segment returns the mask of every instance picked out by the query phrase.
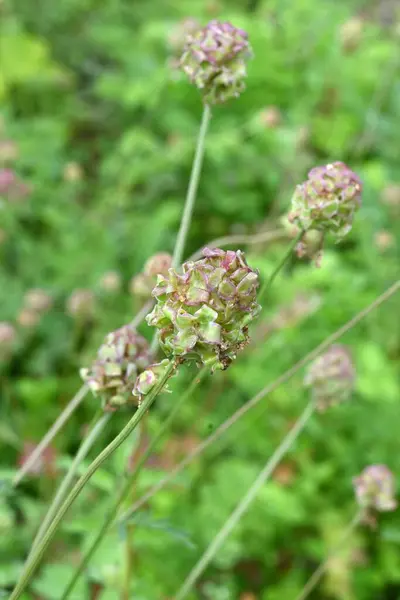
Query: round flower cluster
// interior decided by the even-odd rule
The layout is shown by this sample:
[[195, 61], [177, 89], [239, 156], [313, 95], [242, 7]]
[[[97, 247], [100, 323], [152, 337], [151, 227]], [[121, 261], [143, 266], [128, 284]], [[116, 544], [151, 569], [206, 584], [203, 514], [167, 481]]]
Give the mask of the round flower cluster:
[[325, 353], [319, 357], [311, 364], [304, 381], [305, 385], [312, 388], [313, 396], [317, 406], [320, 410], [324, 410], [335, 404], [342, 402], [348, 399], [353, 391], [355, 379], [355, 370], [348, 350], [343, 345], [334, 345]]
[[132, 400], [132, 392], [137, 376], [145, 370], [153, 361], [147, 340], [137, 333], [133, 327], [126, 325], [115, 331], [108, 334], [98, 351], [97, 357], [90, 368], [80, 369], [81, 376], [94, 394], [101, 397], [104, 402], [105, 409], [110, 410], [126, 405]]
[[237, 351], [244, 347], [248, 341], [247, 324], [256, 317], [260, 310], [256, 297], [259, 284], [258, 273], [249, 267], [242, 252], [227, 251], [205, 248], [203, 252], [203, 258], [195, 262], [184, 263], [182, 274], [171, 268], [167, 277], [159, 275], [153, 295], [157, 300], [157, 304], [147, 318], [147, 322], [159, 329], [159, 343], [167, 356], [193, 358], [206, 365], [210, 365], [213, 370], [227, 368], [236, 356]]
[[221, 22], [213, 20], [203, 28], [199, 29], [187, 37], [187, 41], [180, 61], [181, 67], [191, 81], [201, 92], [205, 103], [212, 105], [226, 102], [230, 98], [239, 96], [245, 88], [245, 79], [247, 75], [246, 62], [252, 55], [247, 33], [227, 22]]
[[329, 231], [340, 241], [351, 229], [354, 215], [361, 205], [362, 184], [358, 176], [342, 162], [334, 162], [334, 163], [314, 168], [309, 172], [307, 181], [297, 186], [292, 199], [292, 207], [288, 217], [290, 222], [294, 223], [301, 231], [316, 230], [325, 233]]
[[359, 476], [353, 479], [353, 483], [357, 500], [360, 506], [382, 512], [387, 511], [391, 511], [395, 509], [397, 505], [394, 495], [395, 486], [393, 475], [386, 465], [372, 465], [365, 468]]

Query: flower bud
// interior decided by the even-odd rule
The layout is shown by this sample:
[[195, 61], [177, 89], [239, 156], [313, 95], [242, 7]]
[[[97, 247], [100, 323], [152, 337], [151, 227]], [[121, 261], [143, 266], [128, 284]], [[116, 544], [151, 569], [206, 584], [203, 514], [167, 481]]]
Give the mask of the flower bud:
[[307, 387], [311, 387], [314, 399], [319, 410], [325, 410], [332, 405], [345, 401], [349, 398], [354, 388], [355, 376], [355, 370], [348, 349], [341, 345], [333, 345], [327, 352], [317, 358], [310, 366], [305, 378], [304, 383]]
[[227, 368], [236, 357], [236, 353], [248, 343], [247, 325], [260, 311], [256, 296], [259, 280], [258, 273], [248, 266], [241, 251], [236, 252], [205, 248], [203, 252], [204, 259], [183, 264], [183, 275], [171, 268], [167, 277], [159, 275], [153, 295], [157, 300], [157, 304], [146, 319], [149, 324], [159, 329], [159, 344], [168, 357], [178, 356], [195, 359], [206, 365], [210, 365], [213, 370]]
[[393, 475], [386, 465], [372, 465], [365, 468], [359, 476], [353, 479], [353, 484], [357, 500], [360, 506], [365, 508], [383, 512], [395, 510], [397, 503], [395, 499], [395, 484]]
[[313, 229], [326, 233], [330, 230], [339, 242], [351, 229], [354, 215], [361, 204], [362, 185], [359, 177], [342, 162], [337, 162], [324, 166], [314, 168], [309, 172], [307, 181], [297, 186], [292, 199], [292, 208], [288, 219], [294, 223], [304, 232]]
[[[137, 377], [132, 393], [136, 396], [140, 398], [143, 396], [148, 394], [161, 379], [165, 375], [170, 363], [169, 359], [165, 359], [159, 363], [151, 365]], [[166, 385], [163, 390], [164, 391], [168, 392], [170, 391]]]
[[188, 36], [184, 51], [180, 61], [181, 67], [191, 82], [201, 91], [205, 104], [213, 104], [224, 103], [230, 98], [239, 96], [245, 88], [245, 79], [247, 75], [246, 62], [252, 55], [247, 33], [240, 29], [236, 28], [228, 22], [221, 22], [213, 20], [205, 27]]
[[97, 357], [90, 368], [81, 369], [80, 375], [95, 395], [102, 397], [106, 410], [114, 409], [128, 404], [131, 397], [132, 390], [138, 375], [151, 364], [151, 354], [147, 340], [140, 335], [129, 324], [115, 331], [108, 334], [98, 351]]

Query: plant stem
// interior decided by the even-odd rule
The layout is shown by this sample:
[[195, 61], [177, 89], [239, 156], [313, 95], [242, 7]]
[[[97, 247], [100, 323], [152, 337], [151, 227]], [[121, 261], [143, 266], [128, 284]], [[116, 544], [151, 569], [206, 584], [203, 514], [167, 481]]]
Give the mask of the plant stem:
[[21, 468], [16, 474], [12, 482], [13, 487], [16, 487], [23, 479], [26, 475], [35, 465], [44, 451], [81, 403], [88, 392], [88, 387], [84, 384], [67, 405], [38, 445], [30, 455]]
[[85, 458], [110, 418], [112, 413], [109, 413], [96, 420], [94, 425], [87, 437], [83, 441], [70, 467], [56, 493], [49, 509], [45, 517], [40, 526], [32, 545], [30, 553], [27, 560], [29, 561], [35, 547], [43, 536], [58, 510], [75, 476], [80, 464]]
[[257, 478], [216, 535], [190, 573], [175, 597], [175, 600], [184, 600], [200, 576], [204, 571], [223, 543], [248, 509], [262, 487], [267, 481], [282, 458], [289, 450], [307, 423], [314, 412], [315, 408], [314, 402], [310, 402], [296, 423], [269, 459]]
[[354, 530], [361, 522], [365, 514], [364, 509], [359, 509], [341, 537], [339, 542], [327, 558], [316, 570], [310, 578], [300, 593], [296, 598], [296, 600], [305, 600], [323, 575], [332, 559], [333, 559]]
[[141, 468], [145, 463], [162, 437], [168, 429], [183, 405], [191, 396], [195, 389], [209, 371], [209, 367], [203, 367], [196, 376], [181, 397], [176, 403], [156, 435], [152, 440], [148, 447], [142, 455], [114, 502], [110, 508], [98, 533], [92, 544], [82, 559], [60, 600], [66, 600], [72, 591], [79, 577], [86, 567], [100, 543], [114, 522], [120, 507], [130, 491], [137, 478], [139, 472]]
[[[17, 487], [26, 475], [35, 464], [57, 434], [69, 419], [84, 399], [89, 390], [88, 385], [83, 385], [73, 397], [37, 446], [16, 474], [12, 482], [13, 487]], [[149, 301], [141, 309], [131, 322], [132, 327], [137, 327], [151, 309], [153, 302]]]
[[176, 241], [173, 256], [172, 267], [179, 267], [182, 262], [186, 238], [189, 230], [200, 177], [205, 147], [205, 140], [211, 116], [211, 111], [209, 106], [205, 104], [203, 110], [202, 120], [198, 136], [195, 154], [187, 194], [180, 227]]
[[62, 519], [74, 501], [95, 472], [102, 464], [128, 437], [136, 427], [152, 404], [172, 374], [177, 365], [174, 361], [170, 361], [169, 365], [164, 375], [160, 380], [144, 399], [132, 417], [125, 426], [123, 430], [102, 451], [89, 466], [86, 471], [80, 478], [67, 496], [44, 535], [35, 548], [32, 555], [24, 569], [22, 574], [13, 592], [10, 597], [10, 600], [17, 600], [22, 594], [29, 582], [54, 535]]
[[[228, 246], [242, 244], [251, 245], [266, 242], [272, 242], [281, 239], [288, 239], [288, 233], [283, 228], [275, 230], [262, 232], [262, 233], [251, 235], [240, 235], [240, 234], [222, 237], [214, 239], [207, 243], [206, 246], [213, 248], [219, 248], [224, 246]], [[191, 261], [195, 261], [202, 257], [202, 249], [199, 249], [187, 259]]]
[[305, 366], [323, 352], [330, 346], [361, 321], [371, 312], [400, 290], [400, 279], [354, 317], [332, 334], [274, 381], [266, 386], [218, 427], [213, 433], [202, 442], [164, 477], [147, 492], [125, 513], [120, 517], [123, 519], [127, 518], [135, 512], [142, 506], [154, 495], [177, 476], [190, 463], [215, 442], [262, 400], [274, 391], [281, 385], [288, 381]]
[[300, 231], [296, 237], [291, 241], [287, 250], [269, 277], [264, 282], [259, 293], [259, 302], [262, 303], [262, 300], [267, 291], [272, 285], [276, 277], [286, 263], [290, 258], [296, 246], [304, 235], [304, 231]]

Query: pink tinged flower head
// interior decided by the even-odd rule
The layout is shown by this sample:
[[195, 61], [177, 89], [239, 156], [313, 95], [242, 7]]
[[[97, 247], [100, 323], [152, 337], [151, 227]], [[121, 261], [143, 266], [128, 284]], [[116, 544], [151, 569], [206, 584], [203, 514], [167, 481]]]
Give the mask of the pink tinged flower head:
[[144, 371], [152, 362], [152, 358], [148, 342], [129, 325], [127, 325], [107, 335], [102, 345], [99, 349], [96, 359], [90, 368], [81, 369], [80, 374], [95, 396], [100, 396], [103, 400], [105, 408], [109, 410], [128, 404], [131, 399], [131, 393], [138, 375]]
[[353, 479], [353, 484], [357, 500], [360, 506], [366, 508], [382, 512], [391, 511], [395, 510], [397, 506], [395, 498], [395, 483], [393, 474], [386, 465], [372, 465], [365, 468], [359, 476]]
[[228, 99], [239, 96], [245, 88], [245, 79], [247, 75], [246, 63], [252, 55], [247, 33], [227, 22], [221, 22], [213, 20], [206, 26], [188, 36], [180, 62], [182, 69], [186, 74], [191, 82], [201, 91], [205, 104], [217, 104], [226, 102]]
[[204, 248], [203, 258], [195, 262], [184, 263], [181, 274], [171, 267], [167, 276], [159, 275], [153, 295], [158, 302], [147, 318], [147, 322], [158, 329], [159, 344], [169, 358], [176, 357], [192, 358], [203, 364], [208, 365], [213, 369], [226, 369], [235, 357], [237, 352], [247, 344], [248, 340], [247, 324], [256, 317], [260, 310], [256, 297], [259, 284], [258, 272], [254, 270], [248, 265], [242, 252], [225, 251], [218, 249]]
[[304, 384], [312, 389], [312, 394], [317, 406], [321, 410], [325, 410], [335, 404], [348, 400], [354, 388], [355, 378], [355, 369], [347, 348], [341, 345], [333, 345], [328, 351], [319, 357], [311, 364], [305, 377]]
[[292, 199], [291, 211], [288, 219], [304, 232], [312, 229], [324, 232], [331, 232], [339, 242], [351, 229], [354, 215], [361, 205], [362, 183], [358, 176], [342, 162], [334, 162], [334, 163], [314, 168], [309, 172], [307, 180], [302, 184], [297, 186]]

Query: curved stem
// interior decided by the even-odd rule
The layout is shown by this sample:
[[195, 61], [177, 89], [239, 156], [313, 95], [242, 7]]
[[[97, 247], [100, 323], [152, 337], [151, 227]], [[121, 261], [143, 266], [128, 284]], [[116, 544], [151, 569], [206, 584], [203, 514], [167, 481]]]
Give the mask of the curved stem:
[[205, 147], [205, 140], [211, 116], [211, 111], [209, 106], [205, 104], [203, 110], [202, 120], [199, 132], [195, 154], [185, 204], [180, 227], [176, 241], [173, 255], [172, 266], [179, 267], [182, 261], [186, 239], [189, 230], [200, 177]]
[[[288, 238], [288, 232], [284, 229], [278, 229], [273, 231], [266, 231], [258, 234], [250, 235], [240, 235], [240, 234], [222, 237], [214, 239], [207, 243], [206, 246], [213, 248], [225, 246], [242, 244], [251, 245], [259, 243], [268, 242]], [[199, 249], [187, 259], [191, 261], [195, 261], [202, 257], [202, 249]]]
[[159, 393], [162, 389], [176, 367], [176, 363], [171, 361], [164, 375], [149, 394], [144, 399], [135, 413], [122, 430], [114, 439], [97, 457], [89, 466], [85, 473], [79, 479], [59, 509], [52, 522], [49, 526], [43, 537], [35, 548], [32, 555], [24, 569], [22, 574], [13, 592], [10, 597], [10, 600], [17, 600], [22, 594], [29, 582], [54, 535], [62, 519], [74, 501], [95, 472], [108, 457], [123, 443], [136, 427], [146, 412], [151, 406]]
[[49, 525], [57, 512], [76, 474], [80, 464], [84, 460], [110, 418], [112, 413], [108, 413], [97, 419], [93, 427], [90, 431], [88, 435], [83, 441], [63, 480], [56, 493], [49, 509], [45, 517], [40, 526], [32, 545], [30, 553], [27, 560], [29, 561], [34, 549], [42, 538]]
[[145, 452], [142, 455], [134, 469], [128, 478], [113, 504], [110, 508], [98, 533], [92, 544], [82, 559], [61, 598], [61, 600], [67, 600], [73, 589], [79, 577], [83, 572], [100, 543], [110, 528], [113, 524], [121, 505], [129, 493], [132, 486], [136, 480], [139, 472], [141, 468], [145, 463], [162, 437], [170, 426], [173, 420], [180, 410], [185, 401], [189, 399], [195, 389], [209, 371], [209, 367], [203, 367], [193, 380], [187, 389], [181, 397], [176, 403], [156, 435], [152, 440]]
[[16, 474], [12, 482], [13, 487], [16, 487], [23, 479], [26, 475], [35, 465], [44, 451], [81, 403], [88, 392], [88, 387], [84, 384], [67, 405], [38, 445], [30, 455], [21, 468]]
[[359, 509], [341, 537], [339, 542], [327, 558], [316, 570], [310, 578], [300, 593], [296, 598], [296, 600], [305, 600], [309, 595], [324, 574], [332, 559], [333, 559], [354, 530], [361, 522], [365, 514], [364, 509]]
[[269, 478], [282, 458], [289, 450], [311, 417], [314, 412], [315, 408], [314, 402], [310, 402], [296, 423], [267, 462], [257, 478], [216, 535], [186, 579], [176, 596], [174, 600], [181, 600], [185, 599], [193, 586], [204, 571], [223, 543], [248, 509], [262, 487]]
[[135, 512], [149, 500], [154, 495], [164, 487], [178, 475], [189, 464], [231, 428], [238, 421], [262, 400], [275, 390], [281, 385], [288, 381], [305, 366], [323, 352], [330, 346], [361, 321], [371, 312], [400, 290], [400, 279], [389, 288], [369, 305], [361, 311], [344, 325], [331, 335], [294, 365], [285, 372], [274, 381], [266, 386], [251, 399], [234, 413], [223, 423], [208, 437], [202, 442], [164, 477], [139, 499], [127, 512], [122, 515], [122, 519], [127, 518]]
[[262, 300], [267, 291], [272, 285], [276, 277], [286, 263], [290, 258], [296, 246], [304, 235], [304, 231], [300, 231], [296, 237], [292, 240], [287, 250], [269, 277], [265, 281], [262, 286], [260, 291], [258, 300], [262, 305]]

